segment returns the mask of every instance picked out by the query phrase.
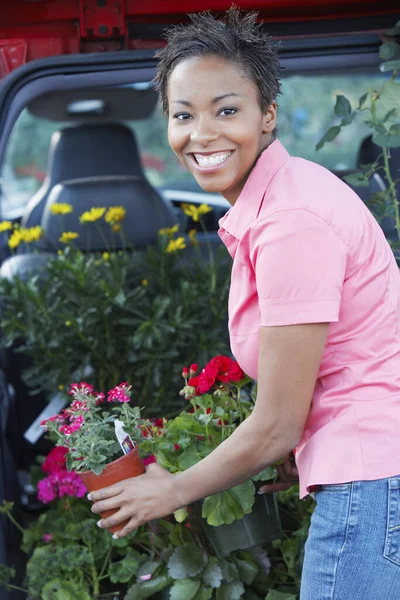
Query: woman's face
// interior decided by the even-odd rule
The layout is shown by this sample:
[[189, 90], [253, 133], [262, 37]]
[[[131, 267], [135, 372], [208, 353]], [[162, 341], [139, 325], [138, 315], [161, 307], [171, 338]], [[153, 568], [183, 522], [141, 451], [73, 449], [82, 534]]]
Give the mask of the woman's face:
[[200, 186], [207, 192], [219, 192], [233, 205], [238, 197], [252, 168], [263, 149], [267, 147], [271, 140], [271, 135], [276, 123], [276, 103], [272, 104], [264, 115], [259, 104], [257, 88], [241, 69], [229, 61], [212, 55], [202, 57], [191, 58], [178, 64], [171, 73], [168, 84], [168, 136], [170, 145], [184, 167], [192, 173]]

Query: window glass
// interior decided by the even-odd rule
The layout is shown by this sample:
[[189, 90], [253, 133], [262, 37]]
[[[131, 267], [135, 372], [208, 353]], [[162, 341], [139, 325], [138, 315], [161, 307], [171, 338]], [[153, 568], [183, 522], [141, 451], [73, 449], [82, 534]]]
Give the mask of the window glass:
[[[315, 161], [334, 171], [355, 168], [360, 142], [370, 133], [364, 122], [357, 122], [344, 129], [336, 139], [316, 153], [315, 146], [327, 129], [339, 121], [333, 113], [336, 94], [343, 94], [350, 99], [353, 107], [357, 105], [360, 96], [369, 89], [381, 85], [382, 77], [376, 74], [322, 75], [318, 74], [289, 76], [282, 83], [282, 95], [278, 100], [278, 128], [279, 138], [291, 154]], [[8, 145], [5, 162], [2, 169], [3, 191], [2, 216], [22, 213], [24, 206], [42, 184], [45, 177], [49, 145], [53, 132], [70, 124], [53, 122], [31, 115], [28, 110], [24, 110], [14, 128]], [[194, 184], [192, 177], [180, 164], [168, 145], [166, 120], [158, 107], [151, 117], [143, 120], [126, 123], [136, 135], [142, 160], [147, 176], [153, 185], [163, 187], [191, 188]]]

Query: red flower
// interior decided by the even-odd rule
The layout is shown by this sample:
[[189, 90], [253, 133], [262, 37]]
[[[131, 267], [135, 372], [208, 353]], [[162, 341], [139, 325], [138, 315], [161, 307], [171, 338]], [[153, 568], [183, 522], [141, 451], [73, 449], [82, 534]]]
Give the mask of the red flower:
[[155, 458], [154, 454], [143, 459], [143, 463], [145, 466], [156, 462], [156, 456]]
[[201, 395], [207, 393], [212, 387], [215, 383], [216, 379], [212, 372], [207, 371], [207, 366], [200, 374], [200, 375], [192, 378], [188, 380], [188, 385], [195, 388], [195, 395]]
[[225, 356], [218, 356], [211, 359], [211, 360], [206, 367], [209, 371], [215, 373], [216, 380], [227, 383], [231, 381], [240, 381], [244, 376], [243, 370], [239, 367], [238, 363], [229, 357]]
[[188, 376], [189, 372], [189, 371], [188, 367], [184, 367], [182, 370], [182, 377], [185, 378]]
[[192, 363], [194, 364], [190, 365], [190, 374], [193, 375], [197, 372], [199, 367], [198, 366], [196, 363]]
[[68, 449], [64, 446], [60, 446], [52, 449], [46, 458], [41, 467], [43, 471], [52, 474], [61, 470], [66, 470], [66, 454], [68, 453]]
[[68, 393], [69, 395], [73, 395], [80, 392], [89, 393], [93, 393], [94, 389], [92, 385], [85, 382], [81, 382], [79, 383], [72, 383], [70, 387], [70, 391]]

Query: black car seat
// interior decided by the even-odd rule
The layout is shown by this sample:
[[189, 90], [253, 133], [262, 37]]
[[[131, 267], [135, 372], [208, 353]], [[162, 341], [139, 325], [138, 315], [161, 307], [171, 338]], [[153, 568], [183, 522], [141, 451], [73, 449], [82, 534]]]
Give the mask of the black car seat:
[[25, 213], [22, 219], [22, 225], [26, 227], [40, 225], [48, 196], [54, 187], [63, 181], [89, 177], [110, 176], [136, 176], [144, 180], [144, 175], [139, 156], [136, 142], [133, 132], [127, 127], [119, 123], [105, 123], [101, 124], [86, 124], [68, 127], [54, 133], [50, 145], [46, 178], [42, 186], [28, 203]]

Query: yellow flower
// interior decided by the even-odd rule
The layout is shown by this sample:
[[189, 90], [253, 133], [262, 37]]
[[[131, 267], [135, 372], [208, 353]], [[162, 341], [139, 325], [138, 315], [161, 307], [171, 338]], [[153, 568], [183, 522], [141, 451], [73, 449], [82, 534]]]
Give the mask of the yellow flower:
[[109, 256], [109, 252], [103, 252], [103, 255], [102, 256], [104, 261], [105, 261], [109, 260], [110, 254]]
[[175, 240], [170, 240], [166, 249], [166, 253], [171, 253], [176, 252], [182, 250], [187, 247], [186, 246], [185, 239], [182, 237], [180, 237]]
[[173, 237], [173, 236], [178, 230], [179, 229], [179, 225], [177, 224], [169, 228], [164, 228], [160, 229], [158, 233], [161, 235], [164, 235], [168, 237], [168, 239], [174, 238]]
[[63, 255], [64, 254], [63, 250], [59, 249], [57, 252], [58, 255]]
[[197, 233], [196, 229], [191, 229], [188, 233], [189, 239], [190, 237], [191, 243], [195, 246], [199, 246], [199, 243], [197, 239], [196, 238], [196, 233]]
[[102, 218], [106, 210], [105, 208], [101, 207], [92, 207], [89, 211], [85, 211], [79, 218], [80, 222], [83, 223], [90, 222], [94, 222]]
[[198, 222], [201, 216], [208, 213], [208, 212], [213, 211], [211, 207], [204, 203], [199, 206], [192, 204], [185, 203], [181, 204], [181, 208], [185, 214], [193, 219], [193, 221]]
[[74, 210], [73, 209], [72, 205], [65, 203], [55, 203], [50, 206], [50, 210], [53, 215], [61, 215], [70, 213]]
[[142, 286], [144, 287], [148, 286], [148, 280], [144, 279], [142, 281]]
[[120, 222], [125, 218], [126, 214], [126, 210], [124, 207], [120, 206], [113, 206], [108, 209], [106, 214], [105, 217], [105, 221], [113, 225]]
[[63, 232], [63, 233], [59, 239], [59, 241], [66, 244], [75, 239], [79, 237], [79, 234], [75, 232]]
[[58, 387], [59, 390], [62, 391], [63, 391], [64, 387], [61, 383]]
[[112, 231], [115, 232], [117, 232], [121, 230], [121, 225], [117, 224], [114, 224], [112, 227]]
[[68, 321], [65, 321], [65, 325], [68, 327], [71, 326], [72, 322], [70, 320], [66, 320]]
[[21, 227], [13, 231], [8, 241], [8, 246], [12, 249], [16, 248], [21, 242], [29, 243], [39, 241], [42, 236], [43, 232], [40, 226], [36, 226], [29, 228], [25, 228]]
[[12, 230], [13, 228], [13, 226], [11, 222], [9, 221], [2, 221], [0, 224], [0, 232], [4, 232], [8, 230]]
[[14, 249], [19, 245], [22, 240], [21, 230], [19, 229], [15, 229], [10, 236], [8, 243], [10, 249]]
[[28, 228], [23, 228], [21, 227], [19, 231], [21, 232], [23, 241], [28, 243], [33, 242], [39, 241], [42, 236], [43, 232], [41, 227], [39, 226], [36, 226]]

